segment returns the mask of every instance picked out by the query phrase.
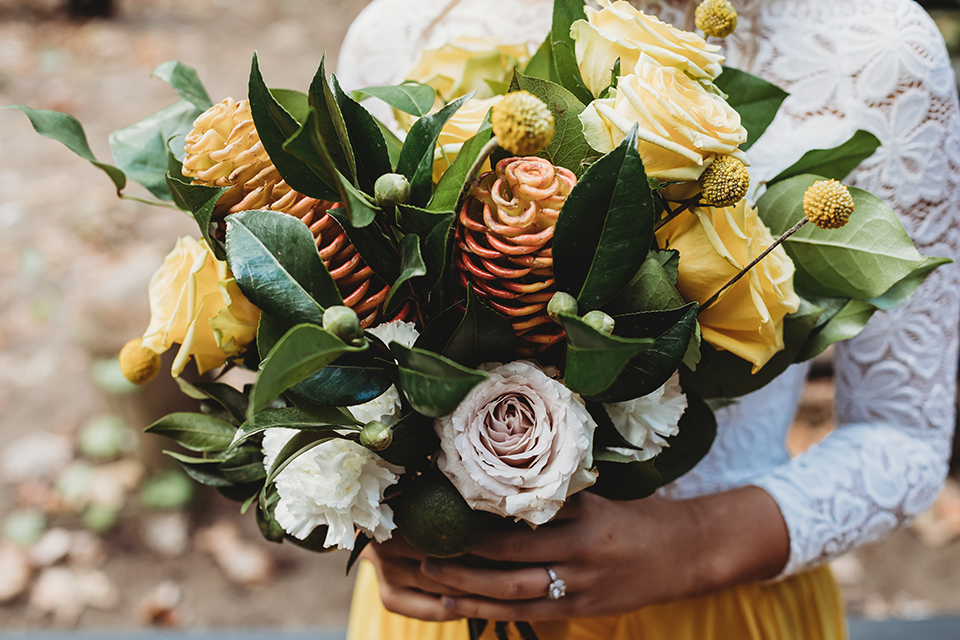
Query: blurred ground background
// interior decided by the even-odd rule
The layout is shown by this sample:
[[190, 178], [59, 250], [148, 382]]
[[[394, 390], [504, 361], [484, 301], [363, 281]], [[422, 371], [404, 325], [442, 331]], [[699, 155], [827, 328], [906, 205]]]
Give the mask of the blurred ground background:
[[[184, 401], [164, 375], [145, 392], [130, 389], [116, 369], [115, 354], [127, 339], [142, 332], [147, 322], [146, 284], [177, 236], [196, 233], [193, 221], [179, 213], [116, 198], [107, 178], [54, 142], [38, 137], [21, 114], [0, 111], [0, 622], [2, 630], [54, 627], [127, 628], [143, 625], [194, 626], [342, 627], [346, 621], [351, 579], [344, 577], [345, 553], [320, 555], [262, 541], [251, 518], [215, 493], [197, 490], [160, 455], [161, 439], [137, 435], [143, 427]], [[170, 87], [149, 75], [162, 62], [177, 58], [196, 68], [215, 102], [227, 96], [244, 97], [250, 53], [255, 49], [270, 86], [305, 88], [325, 48], [333, 63], [346, 27], [367, 2], [333, 0], [118, 0], [113, 20], [69, 20], [65, 0], [0, 0], [0, 102], [67, 111], [82, 120], [95, 155], [108, 161], [107, 134], [176, 100]], [[952, 481], [936, 506], [913, 527], [834, 563], [853, 614], [875, 618], [912, 617], [960, 611], [960, 488]], [[828, 375], [810, 383], [790, 444], [800, 451], [832, 429], [831, 382]], [[950, 47], [960, 49], [960, 21], [949, 0], [933, 11]], [[147, 196], [132, 184], [127, 193]]]

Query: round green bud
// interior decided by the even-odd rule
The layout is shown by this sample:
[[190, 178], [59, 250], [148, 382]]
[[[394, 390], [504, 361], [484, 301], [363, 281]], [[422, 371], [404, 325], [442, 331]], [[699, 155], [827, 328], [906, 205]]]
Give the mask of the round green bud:
[[555, 322], [559, 322], [560, 315], [576, 315], [578, 310], [578, 304], [575, 298], [570, 294], [563, 292], [556, 292], [549, 302], [547, 308], [548, 316]]
[[383, 451], [391, 445], [393, 438], [393, 429], [382, 421], [371, 421], [364, 426], [360, 433], [360, 444], [369, 449], [375, 451]]
[[606, 335], [611, 335], [615, 325], [615, 320], [607, 314], [599, 310], [595, 310], [587, 313], [582, 319], [585, 323], [599, 332]]
[[388, 206], [406, 203], [409, 196], [410, 188], [409, 183], [406, 177], [400, 174], [389, 173], [381, 176], [376, 181], [374, 190], [376, 200], [379, 206]]
[[323, 328], [327, 331], [335, 335], [345, 342], [349, 342], [362, 336], [363, 330], [360, 324], [357, 314], [351, 309], [345, 306], [332, 306], [325, 310], [323, 316]]

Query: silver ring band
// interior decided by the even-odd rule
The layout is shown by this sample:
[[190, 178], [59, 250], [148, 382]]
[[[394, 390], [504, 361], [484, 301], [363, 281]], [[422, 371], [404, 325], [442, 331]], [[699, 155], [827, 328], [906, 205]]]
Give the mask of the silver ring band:
[[547, 572], [551, 582], [548, 586], [547, 596], [553, 600], [558, 600], [566, 595], [566, 585], [564, 581], [558, 577], [555, 571], [550, 566], [544, 566], [544, 568]]

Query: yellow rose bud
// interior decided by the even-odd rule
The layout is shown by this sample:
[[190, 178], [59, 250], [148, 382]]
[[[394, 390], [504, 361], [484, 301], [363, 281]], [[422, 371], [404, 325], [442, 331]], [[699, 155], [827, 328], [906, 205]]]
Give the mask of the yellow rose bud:
[[742, 161], [732, 156], [726, 155], [721, 155], [716, 157], [714, 161], [702, 174], [699, 181], [702, 192], [702, 198], [712, 206], [723, 207], [734, 205], [745, 197], [750, 184], [750, 175]]
[[579, 115], [587, 142], [600, 153], [612, 151], [627, 135], [634, 123], [639, 123], [639, 150], [647, 175], [662, 181], [695, 181], [704, 172], [706, 160], [716, 155], [732, 155], [746, 164], [746, 155], [737, 147], [747, 141], [747, 133], [741, 122], [739, 114], [720, 96], [708, 91], [698, 82], [677, 68], [663, 66], [642, 53], [633, 73], [621, 77], [615, 97], [594, 101]]
[[850, 214], [854, 211], [855, 203], [847, 187], [835, 179], [817, 181], [809, 187], [803, 196], [803, 208], [805, 217], [822, 229], [834, 229], [842, 227], [847, 224]]
[[708, 36], [724, 38], [732, 34], [737, 25], [737, 13], [729, 0], [704, 0], [697, 8], [695, 12], [695, 25]]
[[[705, 302], [774, 242], [774, 238], [758, 216], [757, 211], [743, 199], [734, 206], [725, 208], [704, 207], [682, 214], [659, 229], [656, 234], [660, 246], [679, 251], [680, 255], [677, 289], [685, 301]], [[784, 348], [783, 335], [783, 318], [799, 308], [800, 300], [793, 288], [794, 266], [781, 244], [736, 283], [724, 291], [717, 301], [698, 315], [703, 339], [716, 348], [728, 351], [752, 363], [754, 374], [775, 354]]]
[[554, 132], [554, 119], [552, 113], [544, 102], [527, 91], [516, 91], [508, 94], [493, 107], [492, 120], [492, 127], [501, 147], [515, 156], [532, 156], [544, 149], [552, 140]]
[[576, 42], [576, 56], [583, 81], [596, 97], [610, 84], [612, 71], [618, 58], [624, 73], [635, 68], [642, 53], [664, 66], [675, 67], [695, 78], [713, 80], [723, 71], [720, 65], [723, 59], [718, 46], [709, 44], [696, 34], [678, 29], [640, 11], [623, 1], [599, 0], [600, 11], [587, 7], [587, 20], [575, 21], [570, 32]]
[[132, 384], [141, 385], [146, 384], [153, 380], [159, 372], [161, 365], [160, 355], [142, 346], [142, 338], [136, 338], [126, 343], [120, 352], [118, 358], [120, 367], [123, 374]]
[[181, 346], [173, 364], [172, 373], [176, 378], [181, 374], [188, 360], [193, 357], [201, 374], [210, 369], [223, 365], [229, 357], [239, 355], [255, 337], [259, 320], [259, 310], [246, 299], [235, 282], [225, 262], [217, 260], [204, 241], [182, 236], [151, 280], [149, 288], [151, 319], [142, 341], [144, 347], [159, 355], [178, 342]]

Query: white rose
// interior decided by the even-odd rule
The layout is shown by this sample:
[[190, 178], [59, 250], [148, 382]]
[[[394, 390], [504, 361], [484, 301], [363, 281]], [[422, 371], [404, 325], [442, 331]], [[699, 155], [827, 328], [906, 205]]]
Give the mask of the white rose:
[[[294, 459], [277, 477], [276, 484], [280, 499], [275, 509], [275, 517], [279, 525], [289, 534], [299, 539], [306, 539], [317, 526], [328, 526], [324, 546], [353, 550], [356, 528], [379, 542], [390, 538], [395, 527], [392, 509], [381, 502], [386, 488], [395, 483], [404, 469], [390, 464], [360, 445], [337, 437], [320, 445]], [[269, 470], [279, 453], [297, 430], [277, 428], [266, 430], [263, 441], [264, 465]]]
[[630, 443], [642, 449], [613, 448], [617, 452], [636, 461], [643, 461], [654, 457], [669, 445], [666, 438], [679, 434], [678, 423], [687, 406], [687, 400], [680, 387], [678, 374], [675, 373], [661, 388], [645, 396], [623, 402], [603, 405], [617, 431]]
[[[397, 424], [401, 418], [401, 405], [399, 392], [395, 386], [391, 386], [382, 394], [373, 400], [348, 408], [352, 415], [359, 421], [364, 424], [377, 420], [381, 421], [390, 426]], [[392, 342], [397, 342], [402, 345], [409, 348], [413, 346], [420, 334], [413, 323], [398, 320], [388, 323], [379, 325], [368, 330], [388, 346]]]
[[544, 524], [553, 518], [568, 496], [593, 484], [598, 476], [593, 468], [592, 443], [596, 424], [581, 398], [530, 362], [517, 361], [502, 365], [489, 365], [489, 378], [472, 389], [453, 413], [434, 422], [443, 447], [437, 463], [472, 508], [524, 520], [533, 525]]

